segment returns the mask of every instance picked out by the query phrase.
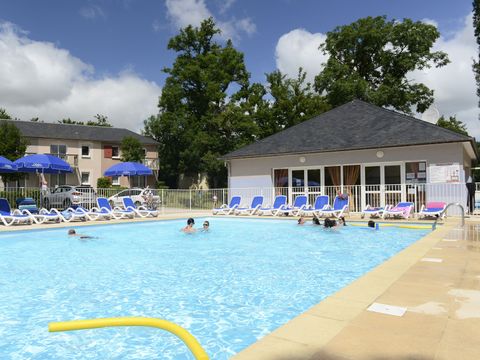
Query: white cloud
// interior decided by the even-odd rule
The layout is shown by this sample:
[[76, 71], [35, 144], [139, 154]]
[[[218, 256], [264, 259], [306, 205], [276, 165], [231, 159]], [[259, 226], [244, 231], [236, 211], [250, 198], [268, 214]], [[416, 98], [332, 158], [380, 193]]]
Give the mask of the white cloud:
[[476, 85], [472, 68], [473, 59], [478, 58], [478, 52], [475, 40], [471, 14], [465, 18], [463, 27], [447, 39], [443, 36], [439, 38], [434, 46], [435, 51], [441, 50], [448, 54], [451, 63], [441, 68], [434, 68], [413, 72], [409, 77], [414, 80], [425, 83], [428, 87], [434, 90], [435, 105], [441, 115], [449, 116], [456, 115], [458, 119], [466, 123], [470, 134], [480, 139], [480, 122], [478, 119], [478, 98], [476, 95]]
[[234, 4], [236, 0], [224, 0], [222, 1], [221, 2], [219, 11], [222, 15], [223, 14], [229, 10], [233, 4]]
[[89, 6], [85, 6], [80, 9], [80, 15], [85, 18], [91, 20], [92, 20], [99, 17], [104, 18], [105, 18], [105, 14], [101, 7], [97, 5], [87, 5]]
[[67, 50], [59, 48], [51, 43], [31, 40], [12, 24], [2, 23], [0, 27], [0, 106], [6, 108], [10, 115], [26, 120], [37, 116], [44, 121], [50, 122], [69, 117], [76, 120], [93, 120], [93, 116], [98, 113], [108, 116], [110, 122], [115, 126], [138, 130], [142, 128], [142, 120], [157, 112], [157, 103], [161, 90], [157, 84], [141, 78], [131, 71], [125, 71], [115, 76], [97, 78], [93, 67], [70, 54]]
[[438, 22], [432, 19], [428, 18], [425, 18], [421, 20], [423, 23], [427, 24], [432, 25], [438, 28]]
[[308, 81], [313, 82], [314, 78], [323, 68], [322, 64], [326, 62], [328, 58], [318, 47], [326, 40], [326, 35], [322, 33], [311, 33], [304, 29], [295, 29], [281, 36], [277, 42], [275, 55], [277, 68], [282, 72], [294, 78], [298, 73], [298, 68], [301, 67], [306, 71]]
[[241, 33], [245, 33], [249, 35], [253, 34], [256, 30], [256, 26], [250, 18], [237, 19], [233, 18], [227, 21], [223, 21], [215, 18], [212, 13], [207, 7], [205, 0], [166, 0], [167, 14], [168, 17], [177, 28], [183, 28], [189, 25], [199, 26], [202, 21], [210, 17], [214, 18], [216, 24], [222, 32], [221, 37], [225, 39], [239, 39]]

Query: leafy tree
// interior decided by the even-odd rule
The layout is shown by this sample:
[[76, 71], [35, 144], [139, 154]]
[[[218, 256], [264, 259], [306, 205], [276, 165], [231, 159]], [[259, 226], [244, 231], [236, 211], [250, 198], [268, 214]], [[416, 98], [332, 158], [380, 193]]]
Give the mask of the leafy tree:
[[[480, 97], [480, 0], [473, 0], [473, 22], [474, 32], [479, 51], [478, 60], [473, 60], [473, 69], [477, 86], [477, 90], [476, 92], [478, 97]], [[480, 108], [480, 98], [478, 104]]]
[[104, 115], [98, 114], [97, 114], [93, 117], [97, 120], [95, 121], [89, 121], [85, 124], [91, 126], [95, 126], [112, 127], [112, 126], [108, 121], [108, 117]]
[[121, 160], [125, 162], [142, 162], [145, 156], [143, 147], [139, 140], [131, 136], [127, 136], [122, 139], [121, 146], [122, 157]]
[[58, 123], [62, 124], [66, 124], [81, 125], [85, 125], [85, 123], [80, 121], [76, 121], [69, 118], [65, 118], [63, 119], [58, 121]]
[[[20, 131], [13, 123], [5, 121], [0, 121], [0, 155], [12, 161], [14, 161], [24, 156], [28, 144], [26, 139], [22, 135]], [[10, 181], [14, 181], [22, 178], [23, 174], [10, 174], [4, 173], [1, 174], [3, 182]]]
[[466, 126], [466, 124], [461, 121], [456, 119], [456, 116], [451, 116], [447, 119], [442, 115], [438, 120], [436, 124], [437, 125], [443, 128], [445, 128], [453, 131], [463, 135], [469, 136]]
[[[252, 120], [239, 116], [228, 117], [225, 115], [234, 110], [228, 101], [239, 102], [249, 85], [249, 74], [245, 67], [243, 54], [235, 49], [229, 39], [223, 46], [213, 39], [220, 32], [211, 18], [202, 22], [199, 27], [188, 26], [180, 31], [178, 35], [169, 40], [168, 49], [175, 51], [177, 56], [172, 67], [163, 69], [167, 76], [159, 102], [159, 115], [151, 117], [145, 121], [145, 133], [153, 137], [160, 143], [159, 154], [162, 159], [159, 172], [168, 185], [177, 187], [179, 174], [196, 177], [199, 173], [207, 173], [210, 186], [226, 185], [226, 169], [219, 157], [237, 147], [244, 137], [252, 137], [244, 130], [252, 128], [243, 123]], [[227, 93], [232, 95], [229, 100]]]
[[329, 103], [335, 107], [356, 98], [364, 100], [380, 106], [392, 107], [405, 113], [411, 113], [411, 109], [415, 106], [418, 112], [424, 112], [433, 102], [433, 91], [423, 84], [414, 82], [407, 79], [407, 74], [415, 70], [421, 70], [432, 66], [439, 67], [446, 65], [449, 61], [446, 53], [440, 51], [432, 52], [432, 46], [439, 37], [439, 33], [435, 26], [418, 21], [414, 22], [408, 18], [400, 22], [395, 20], [387, 21], [386, 16], [362, 18], [349, 25], [336, 27], [333, 31], [327, 33], [326, 42], [319, 47], [329, 57], [322, 72], [315, 79], [315, 88], [320, 93], [325, 92]]
[[11, 117], [6, 111], [4, 108], [0, 108], [0, 119], [11, 119]]
[[313, 92], [312, 85], [306, 81], [306, 73], [300, 67], [296, 78], [289, 78], [278, 70], [266, 75], [268, 93], [273, 100], [269, 108], [270, 114], [260, 119], [259, 127], [260, 131], [259, 135], [262, 138], [302, 122], [328, 110], [330, 107], [325, 100], [325, 98]]

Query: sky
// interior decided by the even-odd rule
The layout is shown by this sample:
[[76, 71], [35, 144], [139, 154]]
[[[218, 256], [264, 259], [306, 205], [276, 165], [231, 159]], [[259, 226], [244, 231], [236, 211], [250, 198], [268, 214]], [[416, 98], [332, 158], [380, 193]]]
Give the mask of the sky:
[[11, 116], [26, 120], [37, 117], [46, 122], [53, 122], [65, 118], [84, 121], [93, 120], [96, 114], [105, 114], [113, 125], [138, 131], [143, 128], [143, 120], [158, 111], [157, 104], [165, 78], [161, 68], [172, 66], [176, 54], [167, 49], [168, 40], [178, 33], [179, 29], [190, 24], [197, 25], [204, 19], [212, 16], [222, 31], [220, 41], [231, 38], [235, 47], [244, 53], [247, 68], [251, 75], [251, 81], [265, 82], [264, 74], [278, 69], [291, 76], [295, 76], [300, 65], [305, 69], [310, 80], [321, 70], [326, 58], [318, 49], [328, 31], [366, 16], [386, 15], [390, 19], [410, 18], [437, 25], [441, 35], [433, 48], [448, 52], [451, 63], [445, 67], [409, 74], [410, 79], [423, 82], [435, 91], [435, 107], [440, 115], [454, 116], [466, 123], [471, 135], [480, 138], [480, 125], [476, 87], [471, 67], [473, 59], [478, 57], [478, 50], [473, 33], [471, 0], [442, 1], [426, 0], [339, 0], [335, 1], [317, 0], [54, 0], [0, 0], [0, 104]]

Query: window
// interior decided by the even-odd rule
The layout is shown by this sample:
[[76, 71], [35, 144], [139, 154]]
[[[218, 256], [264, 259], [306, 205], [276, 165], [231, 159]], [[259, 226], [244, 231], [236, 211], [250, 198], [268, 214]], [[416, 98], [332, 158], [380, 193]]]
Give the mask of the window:
[[305, 184], [305, 174], [304, 170], [293, 170], [292, 173], [292, 187], [303, 187]]
[[368, 185], [379, 185], [380, 183], [380, 166], [366, 166], [365, 169], [365, 184]]
[[81, 150], [81, 154], [83, 158], [89, 158], [90, 156], [90, 147], [87, 145], [82, 145]]
[[406, 183], [426, 183], [426, 162], [409, 162], [405, 163], [405, 173]]
[[82, 172], [81, 175], [81, 184], [84, 185], [90, 185], [90, 173], [88, 172]]
[[389, 165], [391, 166], [386, 166], [384, 167], [385, 175], [385, 184], [401, 184], [401, 172], [400, 165]]
[[144, 147], [143, 149], [143, 158], [146, 158], [147, 154], [147, 151]]
[[67, 151], [67, 146], [65, 145], [50, 144], [50, 154], [54, 155], [61, 158], [65, 159], [65, 158]]
[[337, 186], [341, 185], [341, 175], [340, 177], [341, 171], [341, 167], [339, 166], [335, 166], [331, 167], [325, 167], [325, 186]]
[[360, 169], [361, 171], [360, 165], [348, 165], [343, 167], [343, 184], [348, 186], [359, 185], [360, 185]]
[[112, 185], [120, 185], [120, 177], [118, 176], [112, 176]]
[[119, 158], [119, 147], [117, 146], [112, 146], [112, 158]]
[[274, 186], [277, 187], [288, 187], [288, 169], [275, 169], [274, 172]]
[[306, 184], [310, 187], [316, 187], [321, 186], [321, 173], [320, 169], [309, 169], [307, 172], [307, 178], [308, 184]]

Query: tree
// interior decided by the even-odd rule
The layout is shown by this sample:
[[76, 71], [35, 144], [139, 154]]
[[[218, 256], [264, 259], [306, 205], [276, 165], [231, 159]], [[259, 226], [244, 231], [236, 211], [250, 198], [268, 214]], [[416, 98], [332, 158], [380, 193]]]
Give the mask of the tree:
[[58, 123], [63, 124], [82, 125], [85, 125], [85, 123], [80, 121], [76, 121], [69, 118], [65, 118], [63, 119], [58, 121]]
[[296, 78], [289, 78], [278, 70], [266, 75], [268, 93], [273, 100], [269, 108], [270, 114], [259, 119], [260, 138], [271, 135], [277, 132], [300, 123], [328, 110], [330, 107], [327, 103], [324, 97], [313, 92], [311, 83], [306, 82], [306, 73], [300, 67]]
[[[218, 160], [220, 156], [236, 148], [237, 144], [251, 134], [244, 134], [244, 129], [251, 129], [242, 122], [247, 120], [243, 117], [226, 117], [233, 105], [229, 105], [229, 101], [238, 102], [249, 86], [249, 74], [245, 67], [243, 54], [235, 49], [229, 39], [223, 46], [213, 39], [220, 32], [211, 18], [203, 21], [199, 27], [188, 26], [180, 30], [179, 34], [169, 40], [168, 49], [175, 51], [177, 55], [172, 67], [163, 69], [167, 76], [159, 102], [159, 115], [151, 117], [145, 121], [145, 133], [151, 136], [159, 142], [160, 174], [169, 186], [177, 186], [179, 173], [195, 177], [200, 173], [206, 173], [210, 185], [215, 187], [226, 184], [226, 169], [222, 161]], [[231, 95], [229, 100], [227, 92]], [[233, 89], [239, 89], [236, 93]]]
[[11, 117], [6, 111], [4, 108], [0, 108], [0, 119], [11, 119]]
[[416, 106], [416, 111], [423, 113], [433, 102], [433, 91], [423, 84], [408, 79], [407, 74], [413, 71], [433, 67], [440, 67], [446, 65], [449, 61], [446, 53], [440, 51], [432, 52], [432, 46], [440, 35], [435, 26], [418, 21], [414, 22], [408, 18], [400, 22], [395, 20], [387, 21], [386, 16], [362, 18], [349, 25], [336, 27], [333, 31], [327, 33], [326, 42], [319, 47], [329, 57], [322, 72], [315, 77], [315, 88], [320, 93], [325, 92], [329, 103], [335, 107], [356, 98], [381, 106], [392, 107], [407, 114], [411, 113], [412, 107]]
[[461, 121], [456, 119], [456, 116], [450, 116], [448, 120], [442, 115], [438, 120], [436, 124], [437, 125], [443, 128], [445, 128], [463, 135], [469, 136], [466, 126], [466, 124]]
[[[478, 48], [479, 55], [478, 56], [479, 61], [473, 60], [473, 70], [477, 86], [477, 90], [476, 92], [478, 97], [480, 98], [480, 4], [480, 0], [473, 0], [473, 22], [474, 32]], [[478, 105], [480, 108], [480, 99]]]
[[[19, 129], [12, 123], [5, 121], [0, 121], [0, 155], [12, 161], [14, 161], [24, 156], [27, 146], [27, 141], [22, 135]], [[1, 175], [4, 182], [9, 181], [14, 181], [20, 179], [24, 174], [6, 174], [6, 173]]]
[[127, 136], [122, 139], [121, 146], [122, 157], [121, 160], [125, 162], [141, 162], [144, 160], [145, 156], [144, 150], [142, 145], [139, 140], [131, 136]]
[[95, 121], [89, 121], [85, 124], [91, 126], [95, 126], [112, 127], [112, 126], [108, 121], [108, 117], [104, 115], [98, 114], [97, 114], [93, 117], [97, 120]]

